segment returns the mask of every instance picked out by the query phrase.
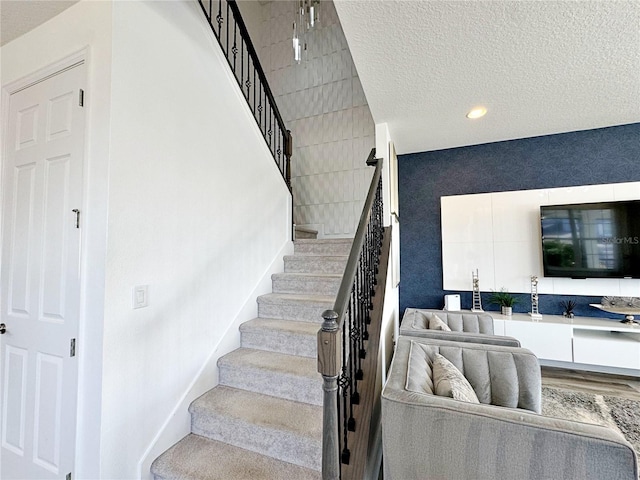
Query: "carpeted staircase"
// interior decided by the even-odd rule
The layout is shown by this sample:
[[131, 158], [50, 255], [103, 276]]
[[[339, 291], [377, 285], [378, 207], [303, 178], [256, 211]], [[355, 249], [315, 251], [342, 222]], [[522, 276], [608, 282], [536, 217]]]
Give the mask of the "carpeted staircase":
[[214, 479], [237, 480], [320, 479], [322, 431], [322, 380], [317, 371], [316, 336], [322, 320], [321, 313], [333, 306], [351, 245], [352, 239], [328, 240], [302, 239], [295, 242], [295, 254], [284, 258], [286, 272], [273, 275], [273, 293], [258, 297], [258, 317], [241, 325], [241, 347], [219, 359], [219, 385], [195, 400], [190, 407], [192, 432], [154, 461], [151, 470], [156, 480], [205, 480]]

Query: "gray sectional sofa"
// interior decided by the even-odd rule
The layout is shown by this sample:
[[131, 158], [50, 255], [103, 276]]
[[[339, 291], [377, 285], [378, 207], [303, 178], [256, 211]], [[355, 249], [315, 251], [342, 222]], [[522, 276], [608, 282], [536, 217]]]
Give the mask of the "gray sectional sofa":
[[[445, 341], [434, 339], [401, 336], [398, 340], [395, 354], [382, 395], [382, 417], [384, 472], [385, 480], [452, 480], [481, 479], [512, 480], [537, 479], [602, 480], [638, 480], [637, 458], [631, 445], [618, 433], [606, 427], [540, 416], [541, 388], [540, 370], [535, 355], [526, 349], [510, 347]], [[434, 394], [432, 365], [437, 353], [445, 357], [467, 378], [480, 403], [469, 403]]]
[[[493, 318], [487, 313], [458, 312], [438, 310], [406, 308], [400, 327], [400, 335], [414, 336], [452, 341], [478, 343], [508, 346], [519, 347], [520, 343], [516, 338], [494, 335]], [[452, 331], [444, 331], [434, 328], [432, 320], [435, 316], [439, 317]]]

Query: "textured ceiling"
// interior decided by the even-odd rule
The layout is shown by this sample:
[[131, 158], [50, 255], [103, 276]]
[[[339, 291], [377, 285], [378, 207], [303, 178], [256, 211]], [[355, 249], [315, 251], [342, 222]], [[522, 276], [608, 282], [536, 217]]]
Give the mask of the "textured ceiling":
[[52, 18], [78, 1], [78, 0], [63, 1], [55, 0], [0, 0], [0, 45], [7, 43]]
[[[382, 0], [336, 0], [336, 7], [375, 122], [388, 124], [399, 154], [640, 122], [640, 0], [556, 1], [481, 1], [477, 0], [457, 1], [434, 0], [406, 1]], [[479, 120], [468, 120], [465, 114], [475, 105], [484, 105], [489, 112]]]
[[[487, 1], [483, 0], [335, 0], [337, 10], [375, 122], [388, 124], [398, 153], [424, 151], [630, 123], [640, 122], [640, 0], [572, 0], [568, 1], [518, 0]], [[78, 1], [36, 0], [0, 0], [0, 44], [6, 43], [53, 17]], [[488, 115], [478, 120], [468, 120], [464, 115], [476, 104], [488, 108]]]

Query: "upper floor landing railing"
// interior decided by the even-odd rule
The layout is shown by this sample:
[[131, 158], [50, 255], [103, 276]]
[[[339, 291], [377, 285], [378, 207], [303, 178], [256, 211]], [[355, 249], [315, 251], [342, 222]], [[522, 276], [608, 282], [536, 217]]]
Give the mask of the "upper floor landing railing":
[[207, 19], [235, 76], [239, 86], [249, 106], [288, 188], [291, 190], [291, 169], [292, 139], [291, 132], [287, 130], [277, 106], [245, 24], [240, 13], [236, 0], [198, 0]]

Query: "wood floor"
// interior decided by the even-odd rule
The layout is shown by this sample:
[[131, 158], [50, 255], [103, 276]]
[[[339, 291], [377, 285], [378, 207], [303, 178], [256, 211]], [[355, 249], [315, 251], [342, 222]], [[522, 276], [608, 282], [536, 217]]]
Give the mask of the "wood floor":
[[550, 367], [541, 367], [542, 379], [542, 385], [551, 386], [568, 389], [582, 391], [597, 394], [618, 396], [640, 401], [640, 377], [619, 376], [601, 373], [579, 371], [573, 370]]

